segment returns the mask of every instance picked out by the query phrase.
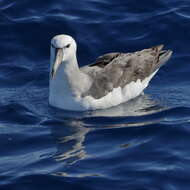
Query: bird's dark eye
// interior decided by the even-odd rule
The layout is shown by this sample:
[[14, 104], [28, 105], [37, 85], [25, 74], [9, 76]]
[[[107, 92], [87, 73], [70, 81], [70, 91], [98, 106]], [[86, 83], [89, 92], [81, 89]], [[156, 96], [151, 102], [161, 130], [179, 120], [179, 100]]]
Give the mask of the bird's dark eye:
[[69, 44], [65, 46], [65, 48], [69, 48], [70, 46], [70, 44]]

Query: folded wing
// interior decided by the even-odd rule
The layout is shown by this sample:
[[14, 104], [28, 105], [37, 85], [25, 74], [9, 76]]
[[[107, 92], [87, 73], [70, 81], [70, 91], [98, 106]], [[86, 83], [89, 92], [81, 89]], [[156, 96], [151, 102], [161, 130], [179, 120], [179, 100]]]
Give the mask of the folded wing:
[[167, 51], [162, 51], [163, 45], [159, 45], [151, 48], [136, 52], [132, 53], [111, 53], [98, 57], [94, 64], [83, 67], [81, 70], [89, 75], [92, 79], [92, 84], [90, 88], [83, 96], [89, 95], [97, 99], [101, 98], [110, 92], [115, 88], [121, 87], [122, 88], [133, 81], [137, 81], [138, 79], [143, 80], [150, 75], [160, 67], [163, 63], [160, 58]]

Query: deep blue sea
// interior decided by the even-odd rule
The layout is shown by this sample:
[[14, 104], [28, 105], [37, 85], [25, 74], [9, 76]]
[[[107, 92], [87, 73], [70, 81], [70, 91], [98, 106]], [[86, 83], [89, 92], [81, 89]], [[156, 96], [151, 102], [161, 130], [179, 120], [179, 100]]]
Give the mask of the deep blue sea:
[[[48, 0], [44, 1], [30, 0], [0, 0], [0, 190], [190, 190], [190, 184], [190, 0], [185, 0]], [[57, 34], [68, 34], [74, 37], [78, 45], [78, 60], [81, 66], [92, 63], [99, 55], [110, 52], [132, 52], [164, 43], [167, 49], [172, 49], [174, 53], [171, 59], [154, 77], [143, 95], [131, 101], [116, 107], [105, 110], [95, 111], [79, 112], [65, 111], [48, 106], [49, 67], [50, 39]]]

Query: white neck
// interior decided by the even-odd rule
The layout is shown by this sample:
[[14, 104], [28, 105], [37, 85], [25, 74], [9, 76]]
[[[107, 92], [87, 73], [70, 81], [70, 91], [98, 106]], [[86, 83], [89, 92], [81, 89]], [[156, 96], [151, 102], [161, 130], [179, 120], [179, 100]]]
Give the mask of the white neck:
[[73, 57], [69, 59], [69, 61], [61, 63], [61, 64], [58, 69], [54, 78], [55, 79], [50, 79], [49, 96], [49, 100], [51, 104], [56, 104], [51, 102], [62, 102], [62, 103], [70, 101], [70, 98], [81, 97], [83, 93], [84, 93], [89, 89], [91, 84], [91, 80], [88, 75], [84, 73], [79, 69], [76, 56], [73, 56]]
[[[76, 74], [77, 76], [81, 74], [81, 72], [78, 66], [78, 64], [76, 56], [72, 56], [74, 57], [70, 58], [70, 60], [66, 62], [61, 64], [62, 73], [60, 74], [62, 75], [66, 75], [65, 76], [69, 81], [73, 79], [72, 78], [76, 77], [73, 75]], [[59, 76], [57, 73], [57, 77], [60, 77], [62, 76]]]

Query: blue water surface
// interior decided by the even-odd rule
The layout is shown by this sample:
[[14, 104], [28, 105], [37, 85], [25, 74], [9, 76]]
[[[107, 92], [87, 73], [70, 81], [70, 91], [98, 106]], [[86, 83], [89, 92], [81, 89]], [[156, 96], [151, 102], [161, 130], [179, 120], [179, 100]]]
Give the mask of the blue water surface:
[[[190, 5], [189, 0], [81, 0], [76, 1], [66, 0], [48, 0], [44, 1], [24, 0], [0, 0], [0, 190], [120, 190], [190, 190], [190, 184], [190, 91]], [[99, 56], [105, 53], [118, 51], [127, 52], [132, 52], [160, 44], [165, 44], [166, 49], [172, 49], [174, 53], [170, 60], [156, 75], [143, 95], [129, 102], [113, 108], [98, 111], [78, 112], [59, 110], [48, 105], [49, 59], [49, 50], [51, 37], [58, 34], [70, 34], [76, 39], [78, 46], [78, 59], [80, 66], [91, 63]]]

